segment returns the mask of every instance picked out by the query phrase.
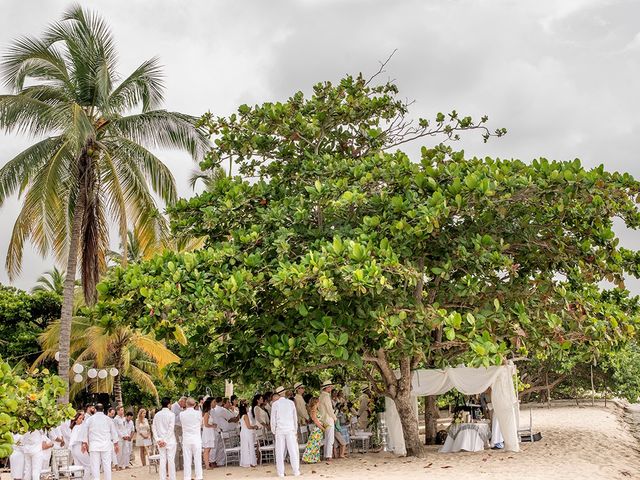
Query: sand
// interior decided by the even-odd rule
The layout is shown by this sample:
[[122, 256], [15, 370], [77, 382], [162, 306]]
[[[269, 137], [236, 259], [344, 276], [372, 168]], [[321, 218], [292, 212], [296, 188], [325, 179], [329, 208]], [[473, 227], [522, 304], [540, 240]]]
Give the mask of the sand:
[[[619, 479], [640, 478], [640, 451], [638, 442], [623, 419], [621, 410], [614, 405], [577, 407], [573, 406], [555, 406], [551, 408], [534, 408], [533, 413], [534, 430], [542, 432], [543, 440], [532, 444], [524, 443], [520, 453], [487, 450], [475, 453], [439, 454], [436, 447], [428, 447], [428, 455], [426, 459], [405, 458], [383, 453], [352, 454], [350, 459], [335, 460], [330, 464], [302, 465], [303, 478], [347, 480], [356, 479], [402, 479], [406, 480], [425, 479], [493, 479], [536, 480], [541, 479], [564, 480]], [[205, 471], [205, 479], [268, 479], [277, 478], [273, 463], [250, 469], [233, 466]], [[158, 474], [149, 472], [149, 467], [137, 467], [113, 474], [113, 480], [158, 480]], [[523, 423], [528, 423], [528, 410], [524, 410], [522, 416]], [[291, 467], [287, 464], [287, 477], [291, 476]], [[183, 480], [182, 472], [178, 472], [177, 480]]]

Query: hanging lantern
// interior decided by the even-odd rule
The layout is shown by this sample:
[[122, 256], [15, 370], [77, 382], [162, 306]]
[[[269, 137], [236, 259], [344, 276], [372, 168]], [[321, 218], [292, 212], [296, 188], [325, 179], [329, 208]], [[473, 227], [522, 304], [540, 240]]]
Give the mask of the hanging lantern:
[[56, 361], [58, 361], [59, 363], [60, 357], [60, 353], [61, 352], [57, 351], [54, 356]]
[[73, 378], [75, 383], [80, 383], [84, 380], [83, 379], [82, 375], [78, 374], [76, 374]]
[[119, 374], [119, 370], [117, 368], [113, 367], [109, 370], [109, 374], [113, 377], [115, 377]]
[[77, 363], [73, 365], [73, 372], [77, 374], [81, 374], [84, 370], [84, 366], [80, 364]]
[[87, 375], [89, 378], [93, 379], [97, 377], [98, 375], [98, 371], [94, 368], [92, 368], [88, 370]]
[[100, 369], [98, 373], [98, 377], [101, 379], [105, 379], [108, 375], [108, 374], [107, 370], [103, 369]]

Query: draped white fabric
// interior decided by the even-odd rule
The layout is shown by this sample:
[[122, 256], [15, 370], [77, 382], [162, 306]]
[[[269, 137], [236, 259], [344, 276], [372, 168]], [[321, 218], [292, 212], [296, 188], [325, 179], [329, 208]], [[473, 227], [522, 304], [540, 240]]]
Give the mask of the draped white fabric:
[[[500, 424], [506, 450], [515, 452], [519, 451], [517, 428], [518, 405], [513, 382], [514, 365], [480, 368], [461, 367], [433, 370], [418, 370], [413, 373], [412, 382], [412, 393], [415, 397], [414, 411], [417, 419], [417, 396], [440, 395], [454, 388], [464, 394], [470, 395], [483, 393], [488, 387], [492, 388], [492, 400], [494, 412]], [[386, 408], [385, 417], [389, 433], [389, 447], [397, 454], [402, 455], [406, 454], [401, 422], [393, 400], [387, 397], [385, 401]]]

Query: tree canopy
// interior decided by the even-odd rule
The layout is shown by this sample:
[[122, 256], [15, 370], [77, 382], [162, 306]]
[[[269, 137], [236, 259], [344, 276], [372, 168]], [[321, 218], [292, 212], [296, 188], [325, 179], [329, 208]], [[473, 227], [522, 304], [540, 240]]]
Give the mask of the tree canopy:
[[[347, 77], [338, 84], [318, 83], [309, 99], [299, 92], [284, 103], [244, 106], [228, 118], [205, 117], [203, 121], [215, 138], [215, 147], [201, 167], [217, 168], [221, 162], [232, 161], [246, 178], [215, 178], [207, 191], [191, 199], [179, 201], [172, 210], [172, 226], [176, 234], [207, 238], [204, 250], [182, 254], [170, 252], [126, 269], [116, 269], [101, 286], [97, 314], [132, 322], [163, 337], [174, 337], [180, 325], [189, 339], [180, 355], [192, 370], [251, 380], [268, 376], [292, 381], [301, 373], [347, 363], [358, 366], [377, 391], [393, 398], [401, 415], [408, 454], [423, 454], [410, 398], [411, 370], [422, 365], [495, 365], [515, 356], [593, 358], [625, 344], [637, 331], [636, 300], [623, 288], [625, 275], [640, 275], [640, 254], [620, 246], [612, 227], [616, 217], [635, 230], [640, 224], [637, 200], [640, 184], [628, 174], [585, 169], [579, 161], [561, 162], [538, 159], [531, 162], [471, 157], [444, 145], [422, 149], [421, 157], [412, 161], [404, 152], [389, 150], [413, 138], [439, 134], [455, 137], [457, 130], [484, 129], [486, 118], [477, 123], [454, 112], [414, 124], [406, 120], [407, 105], [398, 100], [395, 85], [372, 86], [361, 77]], [[613, 282], [613, 288], [602, 289], [601, 281]]]

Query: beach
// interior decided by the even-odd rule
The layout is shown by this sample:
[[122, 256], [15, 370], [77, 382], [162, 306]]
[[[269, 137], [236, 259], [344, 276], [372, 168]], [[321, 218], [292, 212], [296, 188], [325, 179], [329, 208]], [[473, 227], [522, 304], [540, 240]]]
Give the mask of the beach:
[[[301, 465], [303, 477], [343, 480], [368, 479], [473, 479], [564, 480], [619, 479], [640, 478], [640, 452], [638, 440], [634, 436], [629, 425], [623, 418], [623, 410], [610, 402], [607, 407], [600, 405], [576, 406], [575, 402], [571, 405], [533, 408], [533, 419], [534, 431], [542, 433], [542, 440], [532, 443], [521, 443], [521, 452], [517, 453], [490, 450], [474, 453], [439, 454], [436, 447], [427, 447], [428, 453], [425, 459], [398, 457], [388, 453], [351, 454], [349, 459], [335, 460], [330, 464]], [[232, 478], [264, 479], [277, 478], [273, 463], [248, 469], [234, 466], [205, 471], [205, 479]], [[137, 467], [121, 472], [114, 472], [113, 480], [154, 480], [160, 477], [146, 467]], [[529, 418], [528, 407], [523, 407], [521, 414], [522, 422], [526, 424]], [[291, 470], [287, 464], [287, 476], [291, 476]], [[182, 480], [182, 472], [178, 472], [177, 479]]]

